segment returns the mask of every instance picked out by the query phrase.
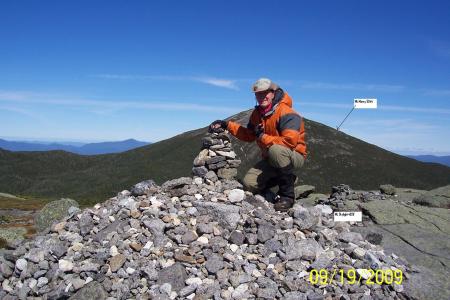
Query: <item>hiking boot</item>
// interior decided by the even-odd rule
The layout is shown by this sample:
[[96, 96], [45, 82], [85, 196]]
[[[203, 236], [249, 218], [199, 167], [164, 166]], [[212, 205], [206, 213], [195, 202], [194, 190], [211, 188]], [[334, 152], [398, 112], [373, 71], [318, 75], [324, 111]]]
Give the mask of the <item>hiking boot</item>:
[[281, 197], [291, 198], [294, 199], [295, 197], [295, 193], [294, 184], [296, 177], [296, 175], [292, 174], [281, 174], [278, 179], [279, 181], [279, 188], [278, 195]]
[[278, 186], [278, 178], [276, 177], [272, 178], [271, 178], [266, 182], [265, 187], [258, 193], [262, 196], [269, 202], [271, 203], [275, 203], [276, 191], [274, 188]]
[[294, 198], [284, 197], [277, 196], [275, 200], [276, 200], [276, 203], [274, 205], [274, 209], [278, 211], [285, 212], [289, 210], [294, 204]]
[[269, 189], [262, 191], [260, 194], [265, 200], [271, 203], [275, 203], [276, 193], [273, 192]]

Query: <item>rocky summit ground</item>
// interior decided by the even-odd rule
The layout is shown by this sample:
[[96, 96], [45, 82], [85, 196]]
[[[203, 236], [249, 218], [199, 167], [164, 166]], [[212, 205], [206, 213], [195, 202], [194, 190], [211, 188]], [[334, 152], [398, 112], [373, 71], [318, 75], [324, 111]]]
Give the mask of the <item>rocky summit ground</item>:
[[[204, 138], [202, 152], [194, 159], [193, 177], [184, 177], [170, 180], [159, 186], [150, 180], [139, 183], [105, 202], [83, 210], [69, 207], [69, 215], [47, 227], [32, 239], [10, 244], [10, 249], [1, 251], [0, 260], [1, 299], [366, 299], [422, 299], [411, 286], [422, 271], [394, 253], [387, 253], [381, 244], [385, 237], [374, 232], [370, 234], [351, 231], [357, 226], [346, 222], [334, 222], [332, 210], [347, 209], [346, 197], [358, 202], [361, 194], [375, 201], [359, 201], [362, 205], [385, 201], [389, 198], [377, 199], [378, 194], [351, 192], [350, 188], [339, 186], [329, 198], [317, 195], [314, 201], [324, 203], [312, 206], [301, 200], [287, 213], [275, 212], [271, 203], [262, 197], [244, 191], [241, 184], [234, 179], [239, 163], [226, 136], [218, 134]], [[378, 270], [380, 274], [396, 274], [395, 280], [375, 280], [367, 269]], [[374, 221], [365, 218], [366, 224]]]
[[[418, 299], [450, 299], [450, 283], [448, 279], [450, 275], [450, 212], [448, 208], [448, 204], [450, 197], [450, 186], [444, 187], [429, 191], [401, 188], [395, 188], [391, 186], [381, 186], [381, 192], [354, 191], [347, 185], [334, 186], [334, 192], [329, 198], [317, 201], [332, 206], [335, 210], [354, 211], [362, 211], [364, 218], [362, 222], [352, 226], [351, 230], [360, 233], [368, 240], [383, 247], [385, 254], [396, 254], [406, 258], [414, 267], [415, 271], [411, 274], [410, 279], [404, 288], [409, 290], [409, 294]], [[428, 206], [419, 205], [424, 203]]]
[[252, 298], [275, 299], [408, 299], [408, 294], [403, 284], [366, 285], [364, 279], [358, 284], [350, 284], [337, 275], [332, 284], [313, 284], [308, 280], [311, 269], [342, 270], [372, 268], [402, 270], [405, 282], [412, 271], [407, 263], [394, 256], [386, 256], [380, 247], [364, 240], [361, 234], [350, 232], [348, 223], [334, 223], [328, 206], [306, 208], [297, 204], [289, 214], [275, 212], [270, 204], [260, 197], [244, 192], [238, 182], [233, 180], [218, 180], [211, 184], [205, 183], [200, 177], [192, 178], [185, 177], [173, 180], [156, 187], [151, 181], [141, 184], [135, 192], [125, 191], [106, 202], [73, 214], [33, 239], [20, 244], [13, 250], [5, 251], [1, 259], [2, 299], [39, 297], [43, 299], [91, 299], [95, 298], [136, 299], [237, 299]]

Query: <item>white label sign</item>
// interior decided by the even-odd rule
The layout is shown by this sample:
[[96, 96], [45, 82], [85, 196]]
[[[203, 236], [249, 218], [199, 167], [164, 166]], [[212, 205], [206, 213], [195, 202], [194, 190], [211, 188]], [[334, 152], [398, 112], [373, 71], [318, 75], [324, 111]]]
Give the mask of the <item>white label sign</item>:
[[376, 109], [377, 107], [377, 99], [354, 99], [354, 108], [357, 109]]
[[360, 211], [356, 211], [354, 212], [334, 212], [334, 220], [335, 222], [340, 221], [347, 221], [362, 222], [362, 212]]

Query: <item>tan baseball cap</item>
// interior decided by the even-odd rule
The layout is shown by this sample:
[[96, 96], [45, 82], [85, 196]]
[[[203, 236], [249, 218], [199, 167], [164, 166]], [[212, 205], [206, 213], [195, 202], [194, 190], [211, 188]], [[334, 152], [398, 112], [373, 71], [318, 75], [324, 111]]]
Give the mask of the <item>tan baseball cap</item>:
[[278, 85], [272, 82], [270, 79], [266, 78], [260, 78], [253, 84], [252, 88], [252, 92], [256, 93], [257, 92], [265, 91], [270, 89], [272, 90], [276, 90], [278, 89]]

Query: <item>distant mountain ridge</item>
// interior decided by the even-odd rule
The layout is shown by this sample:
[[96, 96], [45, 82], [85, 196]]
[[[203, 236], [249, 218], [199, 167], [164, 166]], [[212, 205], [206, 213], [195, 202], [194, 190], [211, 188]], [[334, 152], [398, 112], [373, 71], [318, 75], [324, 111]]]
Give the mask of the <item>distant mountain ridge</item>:
[[[160, 184], [169, 179], [191, 175], [193, 160], [201, 149], [202, 139], [208, 131], [205, 127], [183, 133], [168, 139], [120, 153], [86, 156], [60, 151], [34, 152], [12, 152], [0, 149], [0, 191], [20, 196], [32, 196], [58, 199], [62, 197], [75, 199], [83, 204], [92, 204], [110, 197], [134, 184], [143, 180], [152, 179]], [[429, 190], [450, 184], [450, 168], [444, 165], [424, 163], [396, 154], [348, 135], [333, 128], [305, 118], [306, 140], [308, 151], [308, 156], [303, 167], [295, 173], [299, 179], [298, 184], [310, 184], [315, 186], [317, 192], [330, 193], [330, 187], [342, 183], [350, 184], [355, 190], [377, 190], [381, 184], [391, 183], [395, 186]], [[234, 150], [242, 161], [238, 171], [238, 178], [242, 178], [246, 171], [260, 159], [260, 151], [255, 143], [245, 143], [232, 137]], [[242, 124], [247, 124], [251, 109], [229, 117]]]
[[69, 145], [62, 143], [48, 143], [34, 142], [12, 141], [8, 141], [0, 138], [0, 148], [11, 151], [45, 151], [60, 150], [83, 155], [93, 155], [100, 154], [117, 153], [126, 151], [151, 144], [151, 143], [139, 141], [134, 139], [129, 139], [121, 141], [117, 141], [93, 143], [89, 143], [79, 146]]
[[444, 156], [426, 155], [407, 155], [407, 157], [412, 158], [419, 161], [424, 162], [437, 163], [448, 166], [450, 167], [450, 156]]

